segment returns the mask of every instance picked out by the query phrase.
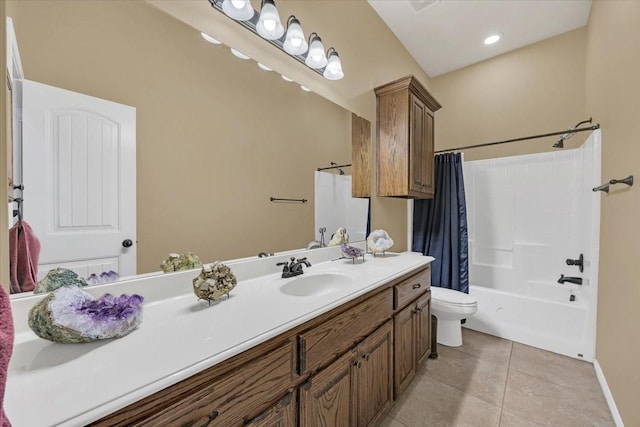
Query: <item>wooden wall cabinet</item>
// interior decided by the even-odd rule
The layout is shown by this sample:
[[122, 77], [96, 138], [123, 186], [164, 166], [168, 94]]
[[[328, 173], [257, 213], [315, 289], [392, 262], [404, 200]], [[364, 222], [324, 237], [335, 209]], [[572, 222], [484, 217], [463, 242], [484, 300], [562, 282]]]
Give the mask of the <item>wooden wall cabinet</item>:
[[421, 199], [432, 198], [434, 193], [434, 113], [442, 107], [412, 75], [374, 89], [377, 99], [377, 196], [385, 196]]
[[371, 129], [371, 123], [367, 120], [352, 113], [352, 197], [357, 198], [366, 198], [371, 196], [371, 174], [372, 152]]

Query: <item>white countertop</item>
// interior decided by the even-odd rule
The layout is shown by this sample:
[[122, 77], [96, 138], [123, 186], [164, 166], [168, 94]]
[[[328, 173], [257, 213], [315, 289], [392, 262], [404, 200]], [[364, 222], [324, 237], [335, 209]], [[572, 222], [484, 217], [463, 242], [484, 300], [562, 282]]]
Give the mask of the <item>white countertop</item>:
[[142, 323], [139, 328], [123, 338], [84, 344], [58, 344], [38, 338], [26, 325], [27, 312], [42, 296], [27, 297], [12, 301], [16, 331], [16, 340], [10, 365], [4, 404], [5, 410], [14, 427], [33, 427], [55, 425], [74, 426], [85, 425], [221, 362], [372, 290], [393, 279], [431, 262], [433, 258], [414, 253], [392, 254], [382, 257], [367, 256], [364, 263], [352, 264], [349, 260], [328, 261], [337, 255], [337, 247], [299, 253], [309, 256], [313, 266], [307, 269], [304, 276], [334, 272], [352, 277], [354, 285], [337, 292], [311, 297], [296, 297], [283, 294], [278, 289], [290, 279], [282, 279], [275, 264], [284, 256], [228, 264], [240, 280], [228, 299], [224, 298], [210, 306], [193, 295], [191, 281], [197, 274], [192, 271], [132, 280], [121, 283], [90, 288], [92, 293], [137, 293], [145, 297]]

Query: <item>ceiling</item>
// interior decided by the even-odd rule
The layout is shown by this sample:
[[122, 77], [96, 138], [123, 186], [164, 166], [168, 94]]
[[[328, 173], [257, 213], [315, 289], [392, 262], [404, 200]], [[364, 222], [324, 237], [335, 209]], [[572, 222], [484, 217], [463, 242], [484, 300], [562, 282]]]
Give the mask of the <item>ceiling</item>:
[[[592, 0], [367, 0], [430, 77], [434, 77], [583, 26], [587, 24]], [[498, 32], [504, 35], [499, 42], [489, 46], [482, 43], [486, 37]]]

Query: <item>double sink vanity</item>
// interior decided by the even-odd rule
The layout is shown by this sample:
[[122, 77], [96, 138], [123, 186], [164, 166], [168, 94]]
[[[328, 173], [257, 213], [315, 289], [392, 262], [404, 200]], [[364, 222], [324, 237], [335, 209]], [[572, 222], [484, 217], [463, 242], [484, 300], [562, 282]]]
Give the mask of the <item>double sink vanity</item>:
[[[9, 371], [4, 407], [15, 426], [77, 425], [222, 426], [311, 426], [315, 425], [356, 426], [378, 425], [430, 352], [430, 263], [433, 258], [414, 253], [366, 256], [366, 262], [341, 259], [338, 247], [332, 247], [257, 259], [227, 262], [239, 281], [229, 297], [209, 304], [194, 297], [190, 284], [197, 270], [164, 275], [154, 275], [86, 288], [92, 295], [134, 293], [145, 296], [143, 322], [138, 329], [123, 338], [85, 344], [57, 344], [37, 338], [27, 326], [28, 309], [44, 296], [30, 296], [12, 300], [16, 333], [14, 352]], [[312, 266], [294, 278], [282, 278], [276, 263], [288, 260], [290, 256], [307, 257]]]

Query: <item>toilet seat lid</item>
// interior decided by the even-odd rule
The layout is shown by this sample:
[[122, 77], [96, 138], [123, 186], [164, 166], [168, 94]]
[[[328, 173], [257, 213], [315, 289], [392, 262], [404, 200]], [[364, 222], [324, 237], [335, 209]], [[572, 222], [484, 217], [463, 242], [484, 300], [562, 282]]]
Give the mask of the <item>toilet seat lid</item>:
[[432, 286], [431, 288], [432, 298], [433, 299], [446, 304], [457, 305], [473, 305], [477, 304], [477, 300], [469, 295], [468, 294], [450, 289]]

